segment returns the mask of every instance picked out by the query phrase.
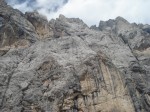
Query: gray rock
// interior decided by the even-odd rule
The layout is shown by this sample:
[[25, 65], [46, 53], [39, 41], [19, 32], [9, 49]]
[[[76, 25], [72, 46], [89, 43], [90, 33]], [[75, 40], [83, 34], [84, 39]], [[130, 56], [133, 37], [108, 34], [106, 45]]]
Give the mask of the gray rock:
[[61, 15], [55, 20], [48, 21], [42, 16], [36, 12], [29, 12], [24, 15], [20, 11], [12, 9], [12, 8], [4, 3], [0, 8], [0, 53], [0, 111], [5, 112], [73, 112], [81, 111], [88, 112], [98, 112], [102, 111], [115, 112], [150, 112], [150, 43], [149, 39], [150, 35], [148, 29], [150, 25], [143, 25], [131, 24], [121, 17], [117, 17], [115, 20], [101, 21], [99, 27], [94, 26], [90, 28], [81, 20], [77, 18], [68, 18], [62, 15]]
[[26, 12], [25, 15], [27, 19], [28, 20], [32, 23], [35, 28], [36, 31], [39, 36], [39, 39], [50, 38], [52, 38], [53, 34], [53, 31], [51, 27], [50, 29], [50, 25], [49, 27], [47, 19], [45, 16], [41, 15], [37, 12], [36, 11], [34, 12]]
[[1, 16], [0, 18], [0, 29], [2, 27], [4, 23], [4, 20]]
[[[0, 22], [1, 20], [0, 24], [1, 28], [0, 29], [0, 47], [4, 47], [7, 46], [7, 47], [12, 45], [19, 40], [24, 39], [28, 40], [30, 42], [34, 42], [36, 41], [38, 36], [35, 31], [35, 29], [31, 23], [27, 20], [26, 19], [24, 15], [20, 11], [16, 10], [15, 10], [9, 6], [5, 4], [0, 4], [0, 19], [1, 17]], [[3, 22], [3, 26], [2, 24]]]

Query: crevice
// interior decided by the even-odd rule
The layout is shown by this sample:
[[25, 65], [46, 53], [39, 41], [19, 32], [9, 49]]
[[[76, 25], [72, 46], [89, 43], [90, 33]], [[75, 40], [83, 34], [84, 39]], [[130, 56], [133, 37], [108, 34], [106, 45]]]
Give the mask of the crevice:
[[7, 96], [5, 96], [7, 91], [9, 87], [10, 81], [15, 71], [14, 69], [8, 76], [8, 79], [6, 80], [8, 80], [6, 84], [6, 88], [3, 95], [2, 100], [0, 107], [0, 110], [3, 106], [5, 101], [5, 97]]
[[137, 61], [139, 65], [139, 59], [138, 58], [133, 51], [133, 50], [129, 44], [130, 43], [125, 41], [127, 40], [124, 39], [122, 34], [119, 35], [119, 36], [124, 43], [125, 44], [128, 46], [131, 52]]
[[6, 93], [9, 87], [12, 77], [15, 72], [15, 71], [18, 67], [21, 62], [22, 64], [22, 62], [26, 57], [28, 54], [20, 61], [20, 63], [16, 63], [18, 64], [16, 66], [12, 71], [12, 72], [8, 74], [8, 80], [7, 78], [6, 88], [3, 95], [1, 105], [0, 103], [0, 108], [1, 110], [4, 106], [6, 95]]

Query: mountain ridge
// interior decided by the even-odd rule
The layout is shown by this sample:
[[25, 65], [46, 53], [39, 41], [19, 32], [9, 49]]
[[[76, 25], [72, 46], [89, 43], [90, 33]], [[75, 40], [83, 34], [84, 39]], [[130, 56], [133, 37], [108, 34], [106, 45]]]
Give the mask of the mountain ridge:
[[68, 18], [62, 15], [59, 16], [59, 18], [48, 21], [45, 17], [36, 12], [27, 12], [24, 14], [8, 5], [2, 0], [0, 0], [0, 112], [149, 112], [150, 110], [150, 33], [150, 26], [134, 23], [130, 23], [121, 17], [117, 17], [115, 20], [101, 21], [99, 26], [94, 26], [88, 27], [80, 18]]

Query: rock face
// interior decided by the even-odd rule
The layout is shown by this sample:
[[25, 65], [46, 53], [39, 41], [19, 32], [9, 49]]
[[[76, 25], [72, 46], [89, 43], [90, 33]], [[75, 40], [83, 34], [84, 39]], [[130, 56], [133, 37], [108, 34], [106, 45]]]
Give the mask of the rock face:
[[46, 18], [47, 17], [45, 17], [41, 15], [37, 12], [26, 12], [25, 17], [26, 15], [27, 20], [31, 22], [35, 28], [36, 31], [39, 36], [40, 39], [49, 38], [53, 36], [53, 31], [48, 24], [48, 22]]
[[0, 55], [5, 54], [10, 48], [15, 47], [25, 47], [30, 45], [30, 43], [32, 43], [36, 41], [38, 36], [33, 25], [29, 22], [21, 12], [12, 8], [5, 3], [4, 0], [1, 0], [0, 3]]
[[101, 21], [98, 27], [94, 26], [90, 28], [81, 20], [77, 18], [67, 18], [61, 15], [55, 20], [47, 21], [46, 18], [35, 12], [28, 12], [24, 14], [17, 10], [10, 7], [2, 0], [0, 0], [0, 112], [150, 112], [150, 26], [146, 25], [131, 23], [118, 16], [115, 20]]

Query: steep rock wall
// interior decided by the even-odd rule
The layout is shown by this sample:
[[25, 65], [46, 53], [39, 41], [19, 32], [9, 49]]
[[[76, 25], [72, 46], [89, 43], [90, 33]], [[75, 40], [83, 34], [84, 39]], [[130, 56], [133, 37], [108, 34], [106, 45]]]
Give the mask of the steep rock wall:
[[132, 24], [119, 16], [115, 20], [101, 21], [99, 27], [93, 26], [90, 28], [81, 20], [78, 18], [66, 18], [65, 16], [61, 15], [55, 20], [48, 21], [42, 16], [36, 12], [29, 12], [25, 14], [8, 6], [3, 0], [0, 0], [0, 112], [150, 112], [150, 55], [150, 35], [149, 31], [150, 27], [149, 25], [144, 25]]

